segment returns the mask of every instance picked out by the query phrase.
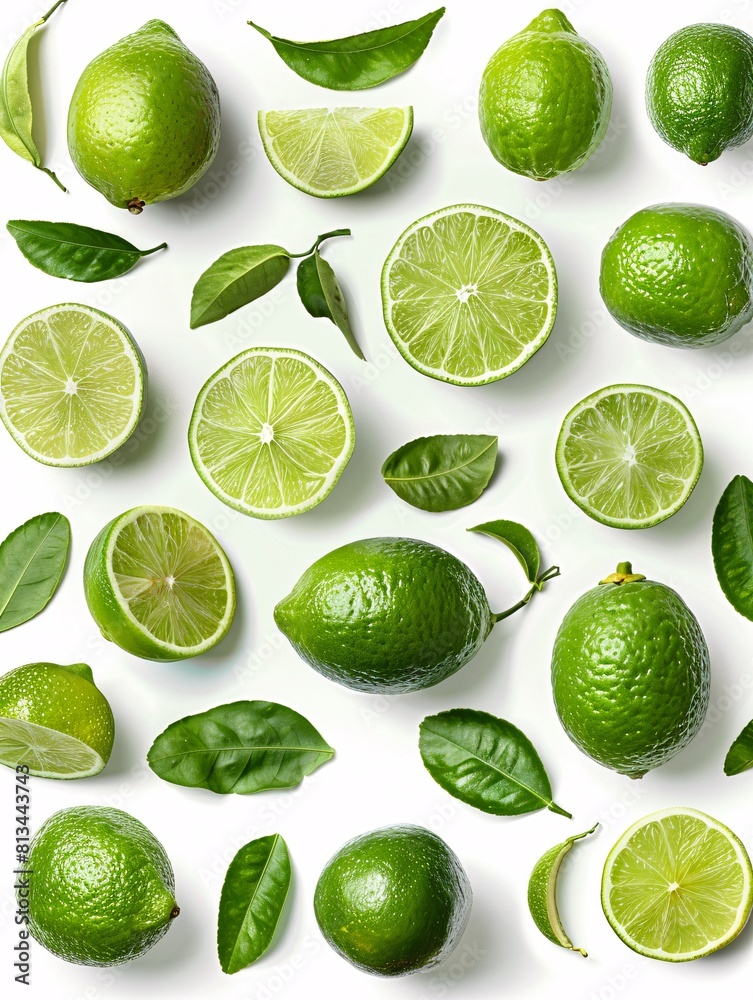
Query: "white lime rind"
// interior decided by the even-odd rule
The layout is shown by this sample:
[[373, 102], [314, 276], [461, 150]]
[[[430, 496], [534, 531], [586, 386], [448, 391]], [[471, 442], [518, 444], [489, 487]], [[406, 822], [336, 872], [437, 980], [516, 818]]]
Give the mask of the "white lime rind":
[[547, 340], [555, 320], [557, 305], [557, 277], [551, 253], [541, 236], [521, 221], [490, 208], [472, 204], [459, 204], [440, 209], [414, 222], [400, 236], [383, 266], [381, 286], [385, 324], [394, 344], [411, 366], [429, 377], [463, 386], [481, 385], [504, 378], [522, 367]]
[[323, 198], [346, 196], [363, 190], [381, 178], [392, 165], [405, 147], [413, 129], [413, 107], [369, 108], [348, 107], [307, 109], [284, 111], [258, 111], [258, 124], [263, 147], [274, 169], [291, 185], [312, 196]]
[[65, 302], [34, 313], [16, 326], [0, 354], [0, 418], [17, 444], [39, 463], [59, 467], [78, 467], [100, 461], [120, 447], [134, 431], [144, 406], [146, 370], [137, 346], [124, 326], [107, 314], [86, 305]]
[[0, 762], [12, 768], [22, 765], [28, 766], [31, 776], [62, 779], [75, 779], [93, 776], [103, 771], [105, 763], [100, 754], [83, 742], [69, 735], [44, 726], [18, 719], [0, 717]]

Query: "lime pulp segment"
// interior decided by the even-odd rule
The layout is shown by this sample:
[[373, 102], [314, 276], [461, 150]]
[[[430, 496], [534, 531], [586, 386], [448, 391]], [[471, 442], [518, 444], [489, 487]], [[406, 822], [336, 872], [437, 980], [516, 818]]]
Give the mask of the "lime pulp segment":
[[682, 402], [670, 394], [651, 387], [638, 385], [613, 385], [600, 390], [580, 401], [567, 415], [561, 429], [556, 448], [556, 465], [562, 484], [571, 500], [595, 520], [612, 527], [641, 528], [653, 525], [671, 516], [685, 503], [699, 478], [703, 462], [703, 451], [699, 432], [691, 415]]
[[295, 187], [311, 195], [324, 198], [353, 194], [365, 189], [384, 175], [405, 147], [413, 128], [413, 109], [409, 106], [379, 109], [351, 107], [306, 109], [286, 111], [259, 111], [258, 124], [264, 149], [272, 165], [283, 178]]
[[557, 280], [552, 256], [540, 235], [521, 222], [498, 211], [475, 205], [454, 205], [426, 216], [409, 226], [396, 242], [383, 267], [381, 287], [385, 322], [391, 338], [408, 363], [427, 376], [459, 385], [478, 385], [501, 379], [520, 368], [546, 341], [554, 323], [557, 303]]
[[133, 432], [140, 416], [145, 396], [145, 368], [137, 347], [124, 327], [111, 316], [85, 305], [63, 303], [32, 314], [16, 327], [0, 355], [0, 417], [17, 444], [32, 457], [44, 464], [65, 467], [79, 466], [99, 461], [117, 449]]
[[352, 416], [344, 390], [330, 373], [305, 353], [287, 349], [251, 348], [230, 361], [207, 381], [197, 398], [189, 430], [189, 446], [194, 467], [210, 490], [224, 503], [253, 517], [278, 518], [301, 513], [321, 502], [332, 491], [352, 453], [356, 439]]
[[99, 754], [85, 743], [69, 735], [44, 726], [13, 718], [0, 718], [0, 762], [15, 769], [17, 765], [26, 765], [33, 776], [67, 779], [83, 778], [98, 774], [105, 767], [105, 762]]
[[753, 873], [748, 855], [742, 843], [729, 829], [711, 817], [693, 809], [664, 809], [643, 818], [626, 831], [607, 856], [602, 881], [602, 905], [609, 923], [624, 943], [644, 956], [674, 962], [687, 961], [704, 956], [725, 946], [742, 930], [748, 918], [753, 898]]

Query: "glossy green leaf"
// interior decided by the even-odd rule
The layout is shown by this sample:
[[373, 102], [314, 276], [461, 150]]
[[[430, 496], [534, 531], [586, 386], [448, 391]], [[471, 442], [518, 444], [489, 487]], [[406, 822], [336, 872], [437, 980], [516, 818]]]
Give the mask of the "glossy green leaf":
[[497, 815], [517, 815], [545, 808], [570, 818], [569, 814], [553, 802], [549, 778], [535, 749], [526, 736], [512, 724], [483, 711], [467, 709], [454, 709], [425, 718], [420, 726], [419, 749], [425, 766], [436, 782], [453, 796], [480, 810]]
[[59, 513], [51, 512], [35, 516], [13, 531], [0, 545], [0, 631], [4, 631], [28, 621], [44, 609], [56, 590], [65, 568], [70, 541], [70, 526], [66, 517]]
[[454, 510], [472, 503], [480, 497], [493, 475], [497, 458], [498, 437], [489, 435], [435, 435], [416, 439], [404, 445], [391, 454], [383, 464], [381, 472], [386, 483], [400, 498], [413, 506], [426, 511], [435, 512]]
[[753, 720], [746, 726], [732, 744], [725, 758], [724, 765], [724, 775], [730, 776], [738, 774], [753, 767]]
[[217, 321], [268, 292], [278, 284], [288, 271], [291, 255], [282, 247], [275, 245], [257, 245], [238, 248], [227, 252], [218, 258], [199, 278], [193, 290], [190, 323], [192, 329]]
[[735, 609], [748, 619], [753, 620], [753, 484], [746, 476], [738, 475], [730, 483], [723, 493], [714, 513], [712, 531], [712, 554], [717, 577], [724, 594]]
[[300, 262], [297, 272], [297, 287], [300, 299], [310, 315], [319, 318], [327, 318], [336, 325], [343, 334], [350, 347], [360, 359], [365, 360], [351, 327], [344, 296], [331, 265], [317, 251]]
[[119, 236], [76, 224], [39, 221], [13, 220], [7, 223], [7, 228], [25, 258], [34, 266], [52, 276], [83, 282], [95, 282], [120, 276], [130, 270], [139, 259], [166, 248], [166, 243], [148, 250], [143, 251]]
[[264, 701], [239, 701], [184, 718], [170, 725], [154, 742], [147, 755], [147, 763], [160, 778], [178, 785], [205, 788], [217, 793], [249, 794], [271, 789], [294, 787], [333, 756], [334, 751], [323, 739], [318, 731], [300, 714], [280, 704]]
[[42, 165], [41, 157], [32, 133], [33, 112], [28, 82], [28, 52], [29, 44], [38, 27], [44, 24], [55, 11], [66, 0], [58, 0], [51, 9], [24, 32], [11, 49], [5, 61], [0, 78], [0, 136], [11, 150], [50, 176], [62, 190], [67, 190], [52, 171]]
[[373, 87], [403, 72], [413, 65], [425, 50], [435, 28], [445, 11], [443, 7], [418, 19], [356, 35], [318, 42], [300, 42], [279, 38], [253, 22], [247, 22], [271, 42], [278, 54], [293, 71], [308, 81], [322, 87], [335, 90], [359, 90]]
[[541, 590], [542, 581], [537, 581], [540, 567], [540, 554], [538, 546], [531, 532], [522, 525], [516, 522], [507, 520], [496, 520], [472, 527], [466, 530], [485, 534], [502, 542], [513, 552], [526, 574], [528, 582], [535, 585]]
[[234, 974], [258, 960], [271, 944], [282, 914], [291, 882], [291, 866], [287, 846], [281, 835], [275, 834], [251, 841], [239, 850], [231, 862], [223, 882], [219, 910], [217, 940], [219, 961], [223, 971], [228, 974]]

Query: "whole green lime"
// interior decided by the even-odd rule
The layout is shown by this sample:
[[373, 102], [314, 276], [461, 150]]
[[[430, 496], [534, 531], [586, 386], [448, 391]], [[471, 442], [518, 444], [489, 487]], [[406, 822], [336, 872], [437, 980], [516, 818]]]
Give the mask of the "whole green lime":
[[95, 685], [90, 667], [84, 663], [66, 666], [43, 662], [20, 666], [0, 677], [0, 762], [14, 768], [24, 764], [34, 776], [61, 778], [87, 777], [99, 773], [109, 760], [114, 738], [114, 719], [108, 701]]
[[316, 919], [325, 938], [335, 951], [360, 970], [384, 977], [397, 977], [427, 969], [443, 961], [457, 945], [468, 921], [472, 902], [472, 890], [467, 876], [458, 858], [442, 839], [422, 826], [398, 825], [381, 828], [351, 839], [328, 861], [317, 883], [314, 899]]
[[646, 80], [646, 107], [654, 128], [665, 142], [697, 163], [704, 165], [718, 158], [725, 149], [742, 145], [753, 135], [753, 37], [733, 26], [715, 23], [701, 23], [684, 27], [665, 40], [652, 59]]
[[606, 307], [617, 322], [635, 336], [653, 343], [682, 348], [697, 348], [717, 345], [732, 336], [753, 317], [753, 239], [748, 231], [733, 218], [713, 208], [693, 204], [671, 203], [651, 206], [637, 212], [616, 230], [606, 245], [601, 257], [600, 290]]
[[470, 568], [447, 551], [424, 541], [407, 538], [377, 537], [349, 543], [318, 559], [301, 577], [289, 595], [275, 607], [274, 620], [301, 657], [323, 675], [355, 690], [377, 693], [398, 693], [433, 686], [455, 672], [476, 654], [492, 628], [493, 619], [483, 587]]
[[28, 928], [34, 939], [58, 957], [77, 964], [93, 966], [113, 966], [141, 956], [163, 936], [180, 911], [175, 902], [173, 869], [162, 845], [144, 825], [126, 812], [108, 807], [78, 806], [57, 811], [40, 827], [31, 842], [27, 867], [31, 872], [28, 883]]
[[633, 573], [630, 563], [621, 563], [614, 574], [581, 596], [567, 612], [555, 639], [551, 668], [554, 702], [560, 720], [570, 739], [586, 754], [604, 766], [635, 778], [666, 762], [690, 742], [702, 726], [709, 702], [710, 677], [708, 648], [697, 620], [680, 596], [672, 588]]
[[525, 29], [508, 40], [494, 54], [484, 70], [479, 97], [479, 112], [482, 135], [496, 159], [512, 171], [539, 180], [551, 178], [581, 166], [600, 144], [608, 128], [612, 101], [612, 83], [606, 64], [598, 51], [577, 33], [565, 15], [557, 9], [547, 9], [536, 17]]
[[217, 151], [220, 135], [220, 107], [216, 85], [204, 63], [182, 43], [172, 28], [161, 20], [152, 20], [98, 55], [84, 70], [73, 93], [68, 116], [68, 145], [74, 164], [85, 180], [115, 205], [138, 214], [146, 204], [167, 200], [188, 191], [208, 168]]

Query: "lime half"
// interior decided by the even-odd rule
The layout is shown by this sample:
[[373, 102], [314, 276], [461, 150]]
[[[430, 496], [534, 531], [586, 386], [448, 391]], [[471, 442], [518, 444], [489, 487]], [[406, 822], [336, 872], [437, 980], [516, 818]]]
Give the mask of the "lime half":
[[490, 208], [463, 204], [442, 209], [416, 221], [401, 235], [385, 262], [380, 283], [386, 327], [400, 353], [414, 368], [428, 376], [458, 385], [479, 385], [502, 379], [522, 366], [546, 341], [554, 323], [557, 303], [557, 280], [551, 253], [539, 234], [518, 220]]
[[744, 846], [731, 830], [708, 815], [691, 808], [674, 808], [660, 811], [644, 817], [628, 829], [613, 847], [606, 860], [602, 881], [602, 907], [612, 928], [625, 944], [643, 956], [673, 962], [687, 961], [705, 956], [726, 946], [738, 935], [747, 922], [753, 900], [753, 873], [750, 860]]
[[114, 723], [111, 708], [103, 694], [96, 688], [90, 668], [84, 664], [65, 666], [49, 663], [34, 663], [19, 667], [0, 677], [0, 763], [15, 769], [19, 765], [25, 765], [34, 776], [67, 779], [89, 777], [102, 771], [110, 756], [114, 735]]
[[143, 506], [128, 511], [108, 523], [94, 540], [87, 554], [84, 570], [85, 597], [91, 613], [104, 636], [132, 654], [148, 659], [167, 661], [182, 659], [203, 653], [218, 643], [228, 631], [235, 611], [235, 594], [233, 573], [226, 556], [216, 539], [203, 525], [179, 510], [158, 506]]
[[331, 492], [351, 456], [356, 438], [350, 406], [341, 385], [326, 369], [301, 351], [273, 348], [252, 348], [238, 355], [209, 378], [197, 397], [189, 429], [189, 446], [194, 467], [210, 490], [225, 504], [244, 513], [258, 518], [279, 518], [297, 514], [316, 506]]
[[61, 304], [36, 312], [21, 322], [13, 331], [0, 356], [0, 417], [16, 443], [31, 457], [44, 464], [61, 467], [83, 466], [103, 459], [125, 442], [137, 425], [144, 404], [146, 371], [141, 353], [125, 327], [108, 314], [82, 304]]
[[258, 126], [265, 151], [273, 167], [291, 185], [311, 195], [324, 198], [348, 195], [364, 190], [385, 174], [405, 147], [413, 129], [413, 109], [409, 106], [379, 109], [351, 107], [306, 109], [285, 111], [259, 111]]
[[703, 462], [703, 450], [699, 433], [691, 414], [682, 402], [670, 394], [648, 386], [636, 385], [611, 385], [581, 400], [567, 415], [560, 431], [556, 449], [556, 465], [561, 482], [570, 499], [588, 515], [603, 524], [619, 528], [645, 528], [663, 521], [681, 508], [690, 495], [700, 475]]

